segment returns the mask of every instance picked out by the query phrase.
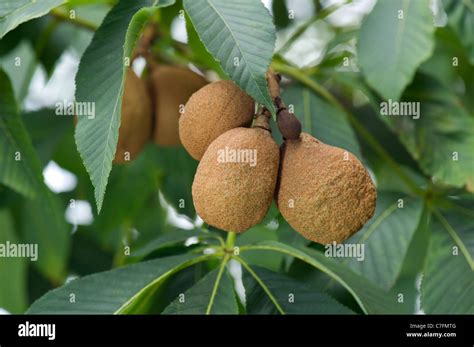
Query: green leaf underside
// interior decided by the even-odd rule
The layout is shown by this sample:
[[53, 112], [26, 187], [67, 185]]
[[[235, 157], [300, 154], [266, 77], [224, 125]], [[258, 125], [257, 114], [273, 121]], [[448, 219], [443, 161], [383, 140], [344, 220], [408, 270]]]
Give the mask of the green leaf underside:
[[377, 287], [360, 275], [354, 272], [339, 262], [326, 257], [322, 253], [306, 248], [296, 248], [273, 241], [268, 241], [259, 243], [254, 245], [241, 247], [241, 252], [252, 249], [270, 250], [287, 254], [301, 260], [306, 263], [322, 271], [346, 288], [353, 297], [364, 312], [370, 314], [396, 313], [401, 312], [402, 308], [396, 304], [396, 294], [387, 292]]
[[[21, 257], [7, 257], [0, 260], [0, 278], [2, 279], [0, 282], [0, 307], [12, 313], [22, 313], [27, 304], [27, 285], [26, 280], [27, 274], [26, 272], [27, 268], [26, 259]], [[0, 244], [4, 245], [8, 242], [15, 244], [19, 242], [17, 237], [14, 232], [13, 220], [10, 214], [7, 210], [0, 210]]]
[[233, 282], [225, 269], [219, 277], [219, 269], [214, 269], [183, 294], [185, 295], [176, 299], [163, 311], [163, 314], [238, 314], [238, 308], [235, 295]]
[[[431, 236], [424, 268], [421, 286], [421, 306], [425, 313], [430, 314], [474, 314], [474, 274], [458, 244], [453, 239], [446, 227], [436, 214], [434, 215]], [[471, 219], [469, 230], [465, 230], [466, 241], [469, 237], [471, 248], [474, 241], [474, 228]], [[459, 215], [454, 214], [447, 218], [459, 218]]]
[[456, 211], [444, 210], [434, 210], [434, 215], [436, 219], [450, 236], [453, 242], [455, 243], [459, 250], [459, 254], [462, 255], [473, 272], [474, 270], [474, 219], [472, 214], [469, 215], [460, 213]]
[[[304, 283], [295, 280], [287, 276], [256, 266], [252, 266], [254, 272], [266, 286], [273, 297], [279, 304], [285, 314], [353, 314], [353, 312], [325, 293], [317, 291]], [[279, 313], [275, 305], [251, 274], [245, 270], [243, 277], [243, 283], [245, 288], [247, 313], [252, 314], [277, 314]]]
[[[187, 267], [210, 258], [212, 255], [197, 255], [188, 254], [161, 258], [91, 275], [76, 279], [59, 288], [49, 292], [35, 302], [26, 313], [33, 314], [116, 314], [126, 310], [128, 306], [137, 300], [152, 287], [160, 285], [160, 283], [173, 274]], [[70, 303], [70, 294], [75, 294], [75, 302]]]
[[301, 121], [303, 130], [327, 144], [343, 148], [349, 151], [362, 160], [362, 157], [357, 139], [353, 130], [343, 112], [333, 107], [324, 101], [317, 95], [306, 88], [299, 85], [296, 85], [286, 88], [282, 96], [288, 106], [293, 105], [295, 114]]
[[[413, 236], [419, 224], [423, 206], [421, 199], [411, 199], [406, 197], [402, 194], [393, 193], [379, 192], [377, 199], [377, 208], [374, 216], [364, 227], [364, 228], [347, 241], [346, 244], [362, 244], [365, 246], [364, 253], [364, 259], [361, 261], [354, 257], [348, 258], [344, 261], [351, 269], [367, 278], [373, 283], [387, 290], [391, 288], [395, 282], [401, 270], [409, 246]], [[399, 207], [399, 199], [403, 199], [403, 207]]]
[[52, 9], [60, 5], [66, 1], [64, 0], [3, 0], [0, 4], [0, 39], [8, 32], [16, 28], [19, 24], [44, 15], [48, 13]]
[[[149, 0], [126, 1], [122, 0], [108, 13], [82, 57], [76, 77], [76, 102], [87, 102], [95, 104], [95, 117], [90, 119], [86, 116], [79, 116], [75, 134], [76, 144], [95, 189], [95, 197], [98, 211], [100, 212], [116, 148], [120, 123], [121, 109], [125, 71], [125, 58], [130, 58], [134, 47], [141, 30], [157, 7], [145, 7], [152, 5], [153, 1]], [[174, 1], [160, 1], [156, 6], [170, 6]]]
[[0, 70], [0, 108], [2, 111], [0, 114], [0, 156], [1, 160], [0, 171], [0, 182], [20, 193], [30, 197], [37, 196], [41, 190], [42, 174], [42, 165], [34, 150], [31, 140], [20, 116], [11, 85], [8, 77], [3, 70]]
[[[378, 1], [372, 11], [364, 20], [361, 27], [358, 42], [358, 59], [363, 72], [370, 86], [379, 92], [384, 98], [398, 100], [402, 92], [412, 79], [416, 70], [421, 63], [429, 58], [434, 48], [434, 41], [433, 37], [434, 29], [433, 19], [428, 0], [402, 0], [400, 1]], [[398, 17], [403, 15], [403, 19]]]
[[274, 113], [274, 106], [268, 91], [265, 76], [273, 55], [276, 40], [275, 29], [270, 14], [260, 1], [244, 0], [229, 1], [225, 0], [184, 0], [183, 4], [201, 40], [215, 59], [219, 61], [223, 69], [229, 76], [234, 81], [245, 91], [258, 102], [264, 105]]

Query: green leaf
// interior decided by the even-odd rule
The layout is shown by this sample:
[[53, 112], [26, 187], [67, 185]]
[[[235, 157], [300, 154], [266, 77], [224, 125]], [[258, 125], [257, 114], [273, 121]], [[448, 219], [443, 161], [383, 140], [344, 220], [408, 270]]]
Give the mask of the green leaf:
[[193, 59], [197, 62], [216, 72], [221, 78], [225, 78], [226, 75], [219, 64], [219, 62], [215, 60], [213, 56], [209, 53], [204, 45], [201, 41], [188, 15], [186, 13], [186, 27], [188, 38], [188, 47], [192, 50], [193, 54]]
[[[30, 259], [19, 257], [2, 257], [0, 261], [0, 289], [0, 307], [5, 309], [12, 313], [23, 313], [27, 303], [27, 266], [26, 261]], [[7, 242], [14, 245], [19, 245], [19, 241], [14, 231], [13, 219], [7, 210], [0, 210], [0, 245], [7, 248]]]
[[474, 65], [474, 0], [465, 0], [461, 1], [455, 0], [443, 0], [442, 2], [448, 17], [448, 23], [454, 30], [462, 42], [468, 54], [471, 65]]
[[344, 261], [352, 269], [356, 272], [366, 277], [375, 284], [388, 291], [395, 282], [400, 272], [409, 246], [413, 236], [419, 224], [423, 208], [423, 203], [421, 199], [415, 199], [407, 197], [403, 194], [379, 192], [377, 199], [377, 208], [374, 216], [363, 228], [345, 243], [351, 244], [364, 245], [364, 259], [360, 260], [357, 258], [349, 258]]
[[143, 246], [135, 250], [133, 250], [130, 256], [135, 257], [144, 257], [153, 252], [177, 245], [184, 245], [185, 241], [192, 237], [196, 237], [200, 241], [217, 237], [212, 233], [207, 233], [202, 231], [198, 229], [192, 230], [182, 230], [174, 228], [175, 229], [168, 232], [164, 235], [157, 238], [147, 243]]
[[[58, 145], [63, 139], [67, 132], [69, 132], [73, 126], [73, 122], [72, 117], [56, 115], [52, 109], [42, 109], [37, 111], [25, 113], [22, 118], [33, 143], [33, 145], [41, 159], [43, 164], [47, 164], [52, 157]], [[50, 135], [54, 133], [54, 137]]]
[[225, 0], [205, 0], [201, 1], [189, 0], [183, 0], [184, 7], [202, 41], [209, 51], [220, 63], [223, 69], [238, 85], [258, 102], [265, 105], [273, 113], [275, 109], [268, 90], [265, 75], [271, 62], [276, 40], [275, 29], [269, 12], [260, 1], [248, 0], [229, 1]]
[[431, 56], [434, 46], [433, 34], [434, 30], [433, 17], [430, 9], [428, 0], [399, 0], [395, 1], [378, 1], [372, 11], [365, 19], [361, 27], [358, 42], [358, 56], [360, 65], [369, 85], [380, 93], [384, 98], [398, 100], [402, 92], [412, 79], [419, 65]]
[[55, 283], [62, 283], [66, 276], [66, 270], [70, 247], [70, 234], [72, 227], [67, 224], [65, 220], [64, 213], [66, 206], [62, 206], [60, 198], [45, 187], [36, 199], [25, 201], [21, 208], [21, 234], [23, 242], [37, 244], [39, 256], [37, 261], [32, 264], [37, 267], [44, 275]]
[[302, 124], [302, 129], [327, 144], [343, 148], [349, 151], [361, 159], [362, 157], [357, 139], [353, 130], [343, 112], [335, 108], [323, 100], [309, 89], [299, 85], [286, 88], [282, 96], [288, 106], [293, 106], [293, 111], [300, 120]]
[[474, 214], [471, 203], [471, 210], [469, 214], [462, 210], [461, 211], [439, 210], [434, 209], [434, 215], [439, 223], [443, 226], [444, 230], [449, 234], [468, 264], [472, 271], [474, 271], [474, 217], [473, 219]]
[[292, 256], [314, 267], [328, 275], [343, 286], [354, 298], [362, 310], [366, 313], [371, 314], [394, 313], [401, 312], [402, 308], [396, 304], [396, 294], [387, 292], [377, 287], [360, 275], [338, 262], [325, 256], [321, 253], [307, 248], [303, 248], [299, 249], [273, 241], [267, 241], [253, 245], [240, 247], [240, 253], [251, 249], [256, 250], [267, 250], [279, 252]]
[[[249, 229], [247, 232], [241, 234], [236, 240], [236, 245], [240, 247], [240, 246], [244, 245], [258, 242], [266, 240], [271, 240], [278, 241], [278, 236], [276, 230], [272, 229], [262, 223], [261, 223]], [[272, 270], [277, 271], [281, 268], [282, 262], [285, 256], [278, 254], [268, 258], [268, 255], [258, 251], [249, 251], [242, 255], [243, 259], [252, 264], [259, 265]]]
[[0, 5], [0, 39], [7, 33], [15, 28], [20, 24], [29, 20], [35, 18], [45, 15], [52, 9], [62, 4], [66, 0], [43, 0], [39, 1], [35, 0], [4, 0]]
[[234, 285], [229, 275], [225, 270], [220, 274], [219, 269], [215, 269], [209, 273], [183, 294], [183, 296], [175, 299], [163, 312], [163, 314], [238, 314], [238, 309], [234, 289]]
[[86, 117], [78, 117], [78, 122], [75, 134], [76, 144], [95, 189], [95, 195], [98, 211], [100, 212], [117, 144], [121, 112], [121, 106], [126, 68], [126, 58], [130, 57], [137, 39], [144, 25], [158, 7], [172, 5], [173, 0], [162, 1], [153, 7], [144, 7], [152, 5], [152, 0], [126, 1], [122, 0], [108, 13], [82, 57], [76, 77], [76, 102], [82, 102], [95, 103], [95, 117], [90, 119]]
[[407, 116], [382, 116], [383, 120], [397, 133], [401, 141], [412, 155], [419, 163], [422, 170], [432, 176], [434, 180], [457, 187], [467, 186], [467, 190], [474, 191], [474, 147], [474, 119], [473, 115], [453, 92], [442, 85], [433, 78], [419, 74], [413, 84], [406, 92], [404, 97], [420, 102], [420, 116], [417, 120]]
[[95, 224], [99, 230], [109, 230], [124, 224], [134, 226], [132, 222], [135, 218], [147, 205], [149, 206], [154, 195], [158, 196], [160, 181], [158, 176], [159, 172], [147, 146], [142, 152], [139, 157], [125, 165], [117, 165], [112, 172], [108, 184], [109, 190], [104, 199], [104, 206], [99, 216], [96, 217]]
[[[265, 285], [275, 301], [277, 301], [285, 314], [353, 314], [353, 312], [338, 302], [326, 293], [321, 292], [302, 282], [297, 281], [287, 276], [256, 266], [251, 266], [254, 272]], [[246, 294], [246, 303], [247, 313], [252, 314], [278, 314], [278, 311], [273, 303], [259, 284], [247, 270], [243, 276], [243, 282]]]
[[192, 219], [194, 219], [196, 215], [192, 198], [192, 185], [198, 162], [193, 159], [186, 151], [183, 147], [172, 148], [168, 147], [154, 146], [155, 161], [158, 166], [163, 172], [163, 183], [161, 187], [161, 191], [169, 204], [170, 204], [176, 209], [177, 213], [186, 215]]
[[30, 82], [37, 67], [37, 62], [34, 49], [31, 43], [23, 39], [14, 49], [0, 59], [0, 65], [10, 78], [17, 101], [18, 104], [21, 104], [27, 95]]
[[[59, 281], [63, 279], [69, 247], [69, 237], [66, 223], [64, 217], [64, 210], [59, 203], [58, 198], [50, 192], [43, 182], [42, 171], [42, 165], [32, 145], [31, 141], [20, 116], [13, 96], [13, 92], [8, 78], [4, 72], [0, 70], [0, 107], [3, 111], [0, 115], [0, 148], [2, 160], [2, 166], [0, 166], [0, 181], [15, 190], [35, 199], [27, 201], [21, 208], [22, 217], [22, 237], [24, 241], [38, 244], [40, 256], [35, 264], [45, 275], [54, 281]], [[21, 160], [16, 160], [17, 153], [21, 154]]]
[[41, 189], [42, 181], [42, 165], [32, 145], [31, 141], [20, 116], [11, 85], [8, 77], [3, 70], [0, 69], [0, 108], [2, 111], [0, 115], [0, 156], [2, 159], [2, 165], [0, 165], [0, 182], [20, 193], [30, 197], [37, 196]]
[[[209, 255], [192, 255], [189, 254], [157, 259], [87, 276], [70, 281], [65, 285], [49, 292], [32, 304], [26, 313], [33, 314], [106, 314], [121, 313], [150, 290], [158, 286], [167, 278], [178, 271], [209, 258]], [[74, 302], [71, 302], [71, 294], [74, 294]]]
[[391, 291], [396, 293], [403, 294], [403, 313], [410, 314], [418, 313], [419, 309], [419, 298], [420, 294], [419, 287], [424, 265], [425, 264], [426, 254], [430, 238], [431, 217], [431, 212], [426, 204], [425, 204], [418, 228], [413, 237], [409, 247], [399, 276]]
[[[471, 264], [467, 262], [459, 243], [453, 239], [453, 228], [450, 224], [446, 224], [444, 217], [440, 218], [439, 213], [435, 213], [433, 220], [431, 237], [427, 253], [421, 287], [421, 305], [426, 314], [474, 314], [474, 279], [472, 257]], [[467, 226], [461, 226], [463, 234], [471, 240], [471, 246], [473, 242], [474, 228], [472, 218]], [[457, 214], [452, 214], [447, 218], [451, 219], [461, 217]], [[466, 222], [466, 217], [462, 219]]]
[[282, 28], [286, 28], [290, 23], [290, 21], [288, 9], [285, 0], [274, 0], [272, 3], [272, 9], [274, 20], [276, 27], [280, 29]]

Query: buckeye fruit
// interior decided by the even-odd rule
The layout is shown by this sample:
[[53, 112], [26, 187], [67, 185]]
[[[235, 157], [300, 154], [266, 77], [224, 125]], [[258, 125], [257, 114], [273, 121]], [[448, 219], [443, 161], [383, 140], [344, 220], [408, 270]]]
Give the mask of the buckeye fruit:
[[152, 120], [151, 103], [145, 83], [129, 68], [126, 74], [122, 106], [121, 118], [117, 148], [114, 160], [114, 163], [123, 163], [136, 158], [150, 138], [152, 129]]
[[268, 122], [260, 122], [257, 118], [256, 125], [252, 128], [246, 128], [240, 127], [227, 131], [212, 142], [205, 152], [198, 166], [194, 179], [192, 190], [193, 201], [197, 212], [202, 219], [210, 225], [226, 231], [240, 233], [259, 223], [265, 216], [270, 206], [276, 184], [279, 161], [279, 150], [269, 131]]
[[333, 242], [342, 242], [360, 229], [373, 216], [376, 204], [376, 189], [368, 173], [359, 160], [352, 154], [342, 149], [325, 144], [306, 133], [302, 133], [299, 139], [285, 141], [281, 149], [281, 160], [277, 193], [277, 204], [282, 215], [291, 226], [304, 237], [317, 243], [326, 244]]
[[205, 86], [192, 95], [185, 106], [184, 114], [179, 118], [179, 134], [182, 144], [191, 156], [197, 160], [201, 159], [209, 145], [218, 137], [227, 131], [235, 128], [248, 126], [251, 124], [254, 112], [254, 100], [244, 92], [233, 82], [228, 80], [211, 83]]
[[159, 65], [152, 69], [149, 80], [150, 93], [152, 97], [155, 123], [153, 133], [153, 140], [156, 144], [164, 146], [176, 146], [180, 144], [179, 133], [179, 119], [181, 114], [182, 108], [192, 94], [208, 83], [207, 81], [200, 75], [188, 69], [173, 66]]

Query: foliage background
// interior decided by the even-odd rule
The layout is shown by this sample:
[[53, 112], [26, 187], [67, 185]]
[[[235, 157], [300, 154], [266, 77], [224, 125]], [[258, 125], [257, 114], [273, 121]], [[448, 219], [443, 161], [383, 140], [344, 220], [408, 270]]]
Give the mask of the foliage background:
[[[154, 1], [72, 0], [49, 0], [38, 3], [23, 1], [2, 1], [0, 17], [0, 242], [38, 243], [40, 256], [37, 262], [19, 258], [0, 258], [0, 308], [12, 312], [92, 313], [474, 313], [474, 106], [474, 4], [472, 0], [338, 1], [265, 1], [273, 16], [257, 1], [239, 0], [228, 6], [222, 1]], [[135, 162], [111, 168], [114, 149], [120, 116], [109, 108], [115, 99], [121, 101], [120, 88], [123, 82], [122, 57], [129, 56], [143, 25], [152, 18], [159, 22], [160, 36], [152, 50], [161, 62], [193, 66], [215, 77], [231, 77], [259, 102], [270, 106], [263, 76], [269, 64], [284, 76], [283, 97], [303, 123], [303, 129], [327, 143], [350, 150], [369, 168], [378, 188], [377, 213], [371, 221], [348, 241], [366, 244], [365, 260], [325, 258], [323, 247], [302, 239], [272, 207], [264, 221], [234, 240], [241, 253], [233, 259], [221, 249], [227, 233], [204, 226], [194, 211], [190, 190], [197, 163], [181, 148], [161, 148], [151, 143]], [[72, 118], [54, 115], [55, 101], [92, 99], [97, 105], [99, 134], [89, 155], [91, 127], [80, 121], [75, 136]], [[389, 99], [421, 102], [421, 118], [380, 116], [380, 103]], [[94, 166], [95, 157], [110, 171], [110, 175]], [[240, 58], [239, 69], [229, 63], [237, 54]], [[16, 151], [22, 152], [22, 161], [14, 161]], [[72, 21], [67, 14], [74, 9], [77, 17]], [[178, 299], [183, 292], [187, 299], [185, 306]], [[71, 305], [70, 294], [74, 293], [78, 300]], [[282, 143], [276, 128], [273, 137]], [[139, 59], [134, 68], [144, 68]], [[217, 25], [205, 25], [208, 18]], [[19, 56], [22, 65], [14, 66]]]

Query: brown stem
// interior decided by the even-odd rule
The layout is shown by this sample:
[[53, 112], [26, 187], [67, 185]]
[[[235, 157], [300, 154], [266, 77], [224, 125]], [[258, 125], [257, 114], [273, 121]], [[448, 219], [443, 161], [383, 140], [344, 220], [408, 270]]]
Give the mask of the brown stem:
[[301, 133], [302, 127], [300, 122], [295, 115], [287, 110], [286, 106], [281, 98], [280, 93], [280, 87], [281, 75], [274, 73], [270, 68], [267, 73], [267, 81], [271, 97], [272, 97], [274, 104], [277, 109], [277, 124], [281, 134], [286, 139], [298, 139]]
[[269, 90], [271, 96], [273, 101], [275, 101], [275, 99], [280, 97], [280, 86], [281, 76], [273, 71], [274, 70], [270, 69], [267, 72], [266, 77]]
[[147, 62], [151, 69], [155, 68], [157, 64], [156, 63], [154, 58], [151, 52], [151, 47], [157, 36], [157, 30], [155, 21], [151, 21], [144, 29], [141, 37], [139, 41], [132, 57], [133, 62], [139, 55], [145, 58]]
[[271, 128], [269, 123], [271, 115], [268, 111], [268, 114], [266, 108], [261, 113], [256, 116], [253, 127], [256, 127], [261, 128], [270, 132], [271, 132]]

